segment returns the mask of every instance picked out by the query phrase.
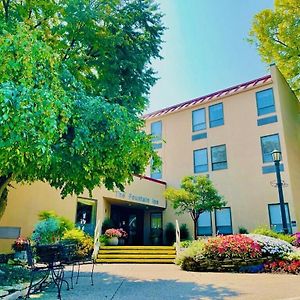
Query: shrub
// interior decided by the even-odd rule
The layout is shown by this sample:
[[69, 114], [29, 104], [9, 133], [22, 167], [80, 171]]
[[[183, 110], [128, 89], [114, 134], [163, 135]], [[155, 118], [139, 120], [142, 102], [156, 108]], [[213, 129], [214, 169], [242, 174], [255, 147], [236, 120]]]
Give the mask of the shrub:
[[26, 250], [28, 245], [29, 245], [29, 241], [26, 239], [19, 237], [12, 245], [12, 250], [17, 251], [24, 251]]
[[54, 218], [50, 217], [50, 218], [38, 222], [35, 226], [34, 231], [31, 237], [32, 240], [37, 244], [51, 244], [55, 243], [60, 239], [59, 232], [59, 222]]
[[284, 257], [284, 259], [289, 261], [298, 260], [300, 261], [300, 250], [298, 250], [293, 252], [287, 253]]
[[73, 229], [66, 231], [63, 236], [62, 239], [63, 242], [70, 242], [76, 244], [77, 248], [76, 254], [80, 257], [85, 257], [90, 255], [93, 249], [93, 239], [89, 235], [85, 233], [80, 229]]
[[255, 234], [249, 234], [247, 236], [254, 240], [260, 245], [263, 256], [283, 257], [288, 253], [293, 252], [293, 248], [292, 245], [285, 241], [271, 237], [263, 235]]
[[295, 239], [292, 243], [294, 245], [292, 246], [299, 247], [300, 247], [300, 232], [298, 232], [293, 235]]
[[266, 272], [284, 273], [299, 274], [300, 274], [300, 260], [286, 261], [282, 260], [278, 260], [273, 262], [268, 262], [264, 264], [264, 268]]
[[75, 224], [70, 220], [62, 216], [58, 216], [56, 212], [52, 210], [41, 211], [38, 215], [40, 221], [51, 219], [55, 219], [58, 223], [59, 228], [57, 233], [59, 236], [61, 238], [66, 230], [70, 230], [74, 228], [75, 226]]
[[220, 236], [208, 239], [208, 241], [205, 246], [205, 250], [204, 255], [208, 258], [217, 259], [234, 258], [251, 259], [256, 258], [260, 258], [262, 254], [260, 245], [252, 239], [244, 235], [236, 234], [237, 235]]
[[238, 230], [239, 234], [248, 234], [249, 233], [247, 229], [244, 227], [240, 226]]
[[181, 241], [180, 243], [180, 247], [183, 248], [187, 248], [194, 242], [191, 240], [184, 240], [186, 241]]
[[165, 228], [165, 232], [166, 244], [168, 245], [172, 245], [175, 241], [176, 237], [176, 233], [174, 224], [172, 223], [167, 223], [166, 227]]
[[[203, 240], [198, 240], [191, 242], [188, 248], [181, 253], [175, 261], [175, 263], [181, 266], [187, 262], [185, 261], [191, 261], [190, 259], [194, 260], [196, 263], [196, 257], [198, 257], [202, 255], [204, 253], [205, 245], [206, 242]], [[188, 270], [186, 269], [182, 268], [185, 270]]]
[[295, 241], [296, 237], [281, 233], [278, 233], [270, 229], [266, 226], [263, 226], [256, 228], [252, 233], [271, 237], [285, 241], [291, 244]]
[[181, 240], [188, 240], [190, 235], [189, 232], [188, 228], [186, 224], [181, 224], [180, 227], [180, 236]]

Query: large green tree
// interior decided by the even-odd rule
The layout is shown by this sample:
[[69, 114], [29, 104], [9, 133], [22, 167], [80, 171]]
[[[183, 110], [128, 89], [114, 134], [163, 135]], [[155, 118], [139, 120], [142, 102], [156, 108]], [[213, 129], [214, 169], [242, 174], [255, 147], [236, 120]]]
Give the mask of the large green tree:
[[210, 180], [205, 176], [185, 176], [182, 180], [180, 189], [176, 189], [172, 187], [166, 189], [164, 195], [167, 200], [171, 202], [173, 207], [177, 212], [178, 214], [189, 213], [193, 221], [194, 227], [194, 239], [198, 238], [197, 237], [197, 223], [201, 213], [205, 211], [211, 211], [223, 207], [226, 203], [215, 188]]
[[85, 188], [92, 191], [95, 186], [103, 184], [110, 189], [117, 187], [122, 189], [124, 185], [132, 180], [134, 174], [141, 174], [152, 157], [157, 163], [157, 157], [152, 149], [150, 137], [143, 131], [144, 124], [140, 117], [148, 103], [147, 95], [156, 78], [151, 65], [151, 60], [159, 57], [161, 38], [164, 28], [161, 21], [162, 16], [154, 0], [22, 0], [2, 0], [0, 6], [0, 182], [0, 207], [5, 208], [7, 190], [12, 181], [29, 183], [37, 180], [48, 181], [53, 187], [61, 189], [62, 197], [73, 193], [80, 194]]
[[268, 63], [276, 63], [279, 69], [288, 81], [298, 98], [300, 98], [300, 14], [300, 0], [274, 0], [274, 10], [268, 9], [262, 11], [255, 16], [253, 21], [252, 28], [250, 32], [250, 41], [256, 45], [262, 60]]

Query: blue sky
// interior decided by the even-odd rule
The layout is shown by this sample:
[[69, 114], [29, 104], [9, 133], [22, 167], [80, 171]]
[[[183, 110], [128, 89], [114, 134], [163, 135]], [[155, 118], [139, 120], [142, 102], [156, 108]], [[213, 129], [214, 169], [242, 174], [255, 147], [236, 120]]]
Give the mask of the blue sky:
[[161, 61], [155, 61], [153, 65], [160, 78], [151, 91], [148, 112], [153, 111], [213, 92], [240, 83], [263, 76], [269, 73], [268, 66], [262, 63], [255, 47], [247, 42], [248, 33], [251, 27], [251, 23], [254, 15], [265, 8], [273, 8], [273, 0], [158, 0], [165, 15], [163, 20], [167, 29], [163, 38], [165, 42], [161, 54], [165, 58]]

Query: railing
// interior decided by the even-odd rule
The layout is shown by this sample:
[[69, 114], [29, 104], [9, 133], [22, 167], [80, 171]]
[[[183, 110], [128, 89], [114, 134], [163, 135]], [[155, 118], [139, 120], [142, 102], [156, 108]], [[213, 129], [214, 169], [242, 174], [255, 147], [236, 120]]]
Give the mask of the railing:
[[98, 220], [94, 231], [94, 247], [92, 257], [94, 259], [96, 259], [97, 256], [99, 251], [100, 245], [99, 239], [101, 227], [100, 224], [101, 224], [100, 220]]
[[179, 224], [177, 219], [176, 222], [176, 256], [178, 256], [180, 252], [180, 229]]

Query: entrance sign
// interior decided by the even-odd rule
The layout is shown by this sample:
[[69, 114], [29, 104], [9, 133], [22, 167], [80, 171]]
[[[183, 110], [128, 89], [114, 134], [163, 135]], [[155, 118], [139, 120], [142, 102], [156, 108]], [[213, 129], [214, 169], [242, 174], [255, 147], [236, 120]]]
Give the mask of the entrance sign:
[[142, 195], [137, 195], [132, 193], [128, 193], [119, 191], [116, 191], [115, 194], [116, 198], [122, 199], [127, 201], [137, 203], [154, 206], [165, 208], [165, 202], [162, 198], [161, 200], [155, 198], [149, 197]]

